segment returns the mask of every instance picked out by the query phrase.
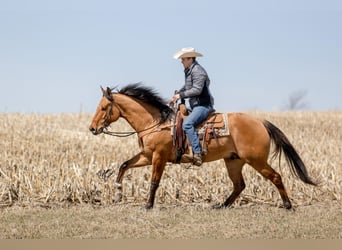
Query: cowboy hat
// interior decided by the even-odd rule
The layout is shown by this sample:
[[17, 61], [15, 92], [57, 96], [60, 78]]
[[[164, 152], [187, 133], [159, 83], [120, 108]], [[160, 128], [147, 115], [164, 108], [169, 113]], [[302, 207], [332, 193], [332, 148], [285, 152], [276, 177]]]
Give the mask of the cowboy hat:
[[183, 48], [175, 53], [173, 57], [174, 57], [174, 59], [186, 58], [191, 57], [200, 57], [204, 56], [200, 53], [196, 52], [194, 48], [188, 47], [190, 48]]

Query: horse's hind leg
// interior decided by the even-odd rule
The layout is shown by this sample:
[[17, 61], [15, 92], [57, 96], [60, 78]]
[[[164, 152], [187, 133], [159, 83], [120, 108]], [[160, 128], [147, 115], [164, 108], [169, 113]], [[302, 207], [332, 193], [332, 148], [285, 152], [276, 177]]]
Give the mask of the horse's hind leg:
[[284, 207], [289, 210], [292, 206], [282, 181], [280, 174], [277, 173], [267, 162], [259, 163], [253, 163], [253, 162], [249, 164], [255, 169], [263, 176], [267, 179], [271, 181], [277, 188], [283, 201]]
[[221, 208], [230, 207], [236, 199], [244, 189], [245, 187], [245, 183], [242, 174], [242, 168], [245, 163], [243, 160], [239, 159], [234, 159], [234, 160], [227, 158], [228, 159], [224, 159], [228, 173], [229, 176], [233, 183], [234, 188], [232, 193], [231, 194], [226, 200], [224, 203], [216, 205], [212, 208]]

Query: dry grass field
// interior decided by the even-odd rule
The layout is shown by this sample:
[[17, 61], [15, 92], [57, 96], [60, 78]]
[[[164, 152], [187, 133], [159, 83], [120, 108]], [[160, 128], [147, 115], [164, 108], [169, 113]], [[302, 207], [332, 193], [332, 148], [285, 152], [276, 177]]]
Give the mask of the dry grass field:
[[[292, 175], [284, 159], [278, 167], [278, 160], [273, 161], [272, 166], [281, 174], [294, 208], [293, 212], [278, 208], [282, 203], [276, 188], [246, 164], [243, 171], [247, 187], [236, 202], [233, 208], [220, 211], [211, 210], [209, 206], [223, 201], [232, 192], [232, 185], [222, 161], [206, 163], [200, 168], [168, 164], [157, 192], [155, 209], [149, 213], [141, 209], [146, 201], [150, 185], [150, 167], [129, 170], [123, 181], [123, 203], [112, 205], [114, 174], [107, 183], [99, 179], [96, 174], [99, 170], [115, 167], [117, 171], [121, 163], [134, 155], [138, 150], [137, 137], [117, 138], [104, 135], [94, 136], [87, 130], [93, 114], [18, 114], [6, 113], [0, 114], [0, 223], [0, 238], [199, 238], [342, 238], [342, 201], [342, 111], [333, 111], [329, 112], [250, 112], [251, 115], [270, 120], [286, 134], [305, 162], [310, 176], [321, 184], [317, 187], [306, 185]], [[120, 120], [111, 126], [112, 131], [130, 131], [131, 129], [125, 121]]]

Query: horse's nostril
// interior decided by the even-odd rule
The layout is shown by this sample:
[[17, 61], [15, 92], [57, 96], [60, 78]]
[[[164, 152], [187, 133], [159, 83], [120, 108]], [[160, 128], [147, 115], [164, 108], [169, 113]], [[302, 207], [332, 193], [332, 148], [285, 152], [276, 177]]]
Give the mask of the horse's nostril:
[[96, 131], [95, 128], [91, 127], [88, 129], [93, 133]]

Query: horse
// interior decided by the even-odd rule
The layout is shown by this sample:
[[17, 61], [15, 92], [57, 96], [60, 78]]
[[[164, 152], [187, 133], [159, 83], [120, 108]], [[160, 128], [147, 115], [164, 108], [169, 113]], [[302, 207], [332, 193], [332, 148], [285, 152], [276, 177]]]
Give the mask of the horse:
[[[110, 134], [107, 127], [120, 118], [124, 118], [137, 134], [140, 152], [120, 165], [114, 186], [116, 190], [114, 202], [120, 202], [122, 198], [122, 182], [125, 173], [128, 169], [152, 165], [152, 172], [149, 196], [145, 208], [150, 210], [154, 205], [156, 191], [159, 185], [165, 166], [168, 162], [175, 163], [176, 154], [173, 139], [171, 135], [172, 122], [175, 112], [155, 90], [140, 83], [126, 85], [120, 90], [113, 91], [111, 88], [101, 89], [103, 95], [99, 103], [89, 128], [94, 135], [105, 133]], [[272, 182], [277, 188], [285, 208], [289, 210], [292, 206], [279, 173], [274, 170], [268, 162], [272, 141], [274, 144], [273, 157], [281, 157], [282, 152], [293, 174], [305, 183], [316, 186], [317, 185], [309, 176], [305, 165], [297, 152], [284, 133], [269, 121], [256, 118], [250, 115], [242, 113], [226, 113], [229, 123], [229, 135], [220, 137], [209, 141], [206, 155], [203, 155], [203, 162], [209, 162], [223, 159], [229, 176], [233, 184], [233, 190], [224, 202], [213, 206], [215, 208], [223, 208], [230, 207], [246, 186], [242, 174], [242, 168], [247, 163], [264, 177]], [[113, 168], [99, 172], [100, 177], [107, 179], [114, 172]], [[125, 136], [119, 132], [113, 135]], [[180, 162], [188, 162], [185, 157]]]

